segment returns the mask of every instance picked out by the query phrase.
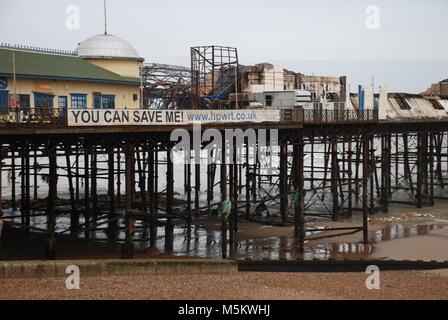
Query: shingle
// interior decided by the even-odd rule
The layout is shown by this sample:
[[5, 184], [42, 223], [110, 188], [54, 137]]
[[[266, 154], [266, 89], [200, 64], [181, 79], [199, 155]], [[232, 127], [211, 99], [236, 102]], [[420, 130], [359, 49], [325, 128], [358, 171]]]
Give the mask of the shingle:
[[139, 84], [139, 78], [124, 77], [90, 63], [76, 56], [40, 53], [16, 50], [0, 49], [0, 76], [13, 76], [13, 52], [15, 52], [16, 72], [16, 77], [36, 77], [50, 79], [68, 79], [78, 81], [110, 82], [132, 84]]

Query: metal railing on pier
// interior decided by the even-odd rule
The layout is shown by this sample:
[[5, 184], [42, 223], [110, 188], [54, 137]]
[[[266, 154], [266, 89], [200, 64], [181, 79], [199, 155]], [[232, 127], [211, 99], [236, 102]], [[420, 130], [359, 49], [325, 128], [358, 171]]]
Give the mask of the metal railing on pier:
[[0, 111], [0, 127], [12, 128], [29, 127], [43, 128], [66, 127], [67, 125], [67, 110], [65, 109], [40, 108], [35, 110], [25, 109], [18, 109], [11, 111], [5, 112]]
[[370, 110], [348, 110], [344, 109], [338, 110], [333, 110], [305, 109], [298, 108], [294, 109], [282, 109], [282, 122], [290, 122], [306, 124], [318, 124], [351, 123], [378, 122], [378, 109]]
[[[378, 121], [378, 110], [347, 110], [343, 109], [339, 110], [328, 110], [293, 108], [288, 109], [283, 109], [279, 110], [280, 114], [280, 123], [289, 124], [328, 124], [361, 123], [370, 123]], [[0, 110], [0, 128], [59, 128], [68, 127], [67, 114], [67, 109], [62, 109], [41, 108], [37, 110], [21, 109], [5, 112]]]

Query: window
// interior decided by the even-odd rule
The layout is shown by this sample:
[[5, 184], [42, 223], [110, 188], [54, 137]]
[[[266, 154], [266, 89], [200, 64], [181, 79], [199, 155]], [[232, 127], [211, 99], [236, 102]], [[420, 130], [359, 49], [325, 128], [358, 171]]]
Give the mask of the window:
[[59, 96], [58, 101], [58, 109], [60, 113], [63, 113], [67, 108], [67, 97], [65, 96]]
[[87, 107], [87, 94], [71, 94], [71, 107], [74, 109], [86, 109]]
[[272, 106], [272, 95], [266, 95], [265, 100], [266, 107], [267, 106], [269, 107]]
[[406, 102], [405, 98], [399, 96], [395, 98], [397, 99], [396, 100], [401, 110], [411, 110], [411, 108], [407, 102]]
[[443, 110], [445, 110], [443, 106], [440, 104], [438, 100], [431, 100], [433, 99], [429, 100], [435, 110], [445, 111]]
[[19, 94], [20, 109], [21, 108], [23, 110], [30, 110], [30, 95], [24, 94]]
[[25, 110], [29, 111], [30, 109], [30, 96], [26, 94], [19, 94], [13, 95], [15, 94], [9, 94], [9, 106], [10, 108], [14, 108], [18, 107], [20, 111], [21, 110]]
[[93, 92], [93, 107], [96, 109], [114, 109], [115, 107], [115, 96], [113, 95], [102, 95], [101, 93], [97, 92]]
[[115, 96], [113, 95], [102, 95], [101, 98], [102, 104], [102, 108], [105, 109], [114, 109], [115, 107]]
[[94, 109], [101, 109], [102, 100], [101, 97], [101, 93], [97, 92], [93, 92], [93, 105]]
[[133, 94], [133, 101], [137, 101], [138, 99], [138, 95], [137, 94]]
[[54, 96], [52, 95], [47, 94], [43, 93], [36, 93], [38, 92], [34, 93], [34, 102], [35, 110], [36, 112], [45, 113], [51, 113], [53, 109], [53, 100]]
[[0, 112], [1, 114], [8, 113], [9, 111], [9, 110], [8, 91], [4, 90], [0, 90]]

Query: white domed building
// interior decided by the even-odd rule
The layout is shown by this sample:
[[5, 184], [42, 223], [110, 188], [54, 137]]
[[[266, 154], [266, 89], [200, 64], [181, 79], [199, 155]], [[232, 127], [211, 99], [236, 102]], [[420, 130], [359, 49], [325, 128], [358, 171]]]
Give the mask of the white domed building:
[[[106, 33], [87, 38], [79, 44], [75, 52], [68, 52], [57, 50], [28, 48], [19, 46], [0, 46], [0, 101], [0, 112], [6, 113], [17, 108], [42, 112], [63, 112], [67, 109], [102, 109], [129, 108], [136, 109], [141, 107], [141, 97], [139, 67], [143, 60], [133, 46], [123, 39]], [[14, 93], [14, 99], [9, 98]]]
[[78, 56], [96, 65], [125, 77], [139, 77], [139, 66], [144, 60], [130, 43], [123, 39], [114, 35], [105, 33], [93, 36], [80, 43], [79, 44], [75, 51]]

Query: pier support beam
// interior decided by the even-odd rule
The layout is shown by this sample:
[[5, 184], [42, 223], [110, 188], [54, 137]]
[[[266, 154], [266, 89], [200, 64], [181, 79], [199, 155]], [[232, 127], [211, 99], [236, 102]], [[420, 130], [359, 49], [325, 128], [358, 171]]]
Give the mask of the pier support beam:
[[200, 202], [200, 192], [201, 184], [200, 177], [201, 179], [200, 172], [201, 167], [200, 162], [200, 152], [199, 155], [195, 157], [195, 213], [198, 214], [200, 213], [200, 205], [199, 200]]
[[191, 157], [190, 157], [188, 152], [185, 152], [185, 157], [189, 157], [187, 158], [189, 159], [186, 158], [187, 164], [184, 165], [185, 177], [185, 185], [186, 205], [187, 221], [186, 221], [188, 228], [191, 228], [192, 220], [192, 206], [191, 189], [192, 191], [191, 176], [192, 172], [191, 171]]
[[429, 189], [429, 206], [434, 206], [434, 163], [435, 157], [434, 159], [435, 140], [435, 136], [434, 132], [430, 132], [429, 137]]
[[133, 192], [133, 186], [134, 180], [132, 176], [134, 172], [133, 168], [134, 164], [133, 158], [134, 158], [135, 147], [134, 142], [130, 142], [124, 147], [125, 157], [125, 220], [125, 242], [122, 246], [122, 259], [133, 259], [134, 247], [132, 242], [133, 230], [133, 224], [134, 222], [131, 218], [131, 213], [133, 205], [133, 200], [132, 196]]
[[391, 149], [390, 142], [390, 135], [381, 135], [382, 144], [382, 148], [381, 177], [381, 199], [382, 209], [384, 213], [388, 213], [388, 202], [390, 190], [389, 182], [390, 180], [390, 153]]
[[351, 135], [349, 138], [348, 147], [348, 162], [347, 167], [348, 173], [347, 171], [348, 183], [348, 188], [347, 186], [348, 192], [348, 196], [347, 194], [348, 199], [348, 203], [347, 207], [348, 211], [348, 214], [351, 218], [352, 214], [353, 198], [352, 200], [353, 192], [353, 170], [352, 166], [353, 166], [352, 162], [353, 156], [352, 143], [353, 139]]
[[416, 198], [416, 202], [417, 208], [421, 208], [422, 207], [423, 197], [423, 189], [422, 191], [424, 180], [424, 156], [425, 152], [424, 147], [424, 134], [422, 133], [418, 133], [417, 140], [417, 161], [416, 165], [417, 169], [417, 175]]
[[155, 192], [155, 164], [154, 160], [155, 156], [155, 147], [149, 147], [148, 160], [148, 184], [149, 200], [150, 230], [149, 238], [150, 242], [150, 248], [155, 248], [156, 244], [157, 231], [156, 218], [156, 201], [157, 195]]
[[92, 210], [92, 214], [94, 218], [94, 224], [96, 224], [97, 217], [98, 213], [98, 206], [97, 185], [97, 170], [98, 172], [97, 165], [97, 144], [96, 146], [95, 144], [91, 146], [91, 192]]
[[114, 151], [114, 145], [111, 141], [108, 146], [108, 159], [107, 157], [108, 165], [108, 189], [109, 203], [109, 207], [108, 220], [109, 218], [108, 227], [108, 235], [110, 240], [113, 241], [117, 239], [118, 233], [118, 221], [115, 214], [116, 205], [115, 200], [115, 184], [114, 177], [115, 179], [114, 172], [115, 174], [114, 159], [115, 154]]
[[23, 142], [20, 152], [21, 154], [21, 206], [22, 224], [24, 228], [26, 238], [29, 236], [30, 228], [31, 201], [30, 192], [30, 153], [30, 146], [28, 142]]
[[287, 221], [288, 208], [287, 189], [287, 156], [288, 146], [286, 142], [282, 141], [280, 144], [280, 156], [279, 179], [280, 201], [280, 212], [281, 216], [282, 224], [285, 225]]
[[295, 164], [293, 169], [294, 183], [294, 202], [295, 213], [294, 226], [294, 235], [298, 241], [299, 249], [299, 253], [302, 254], [304, 253], [304, 246], [306, 233], [305, 226], [304, 201], [305, 194], [304, 191], [304, 148], [303, 137], [300, 133], [297, 138], [293, 146], [293, 163]]
[[16, 200], [16, 162], [15, 164], [16, 155], [15, 157], [16, 152], [16, 148], [14, 144], [12, 145], [11, 146], [11, 206], [13, 211], [17, 209]]
[[55, 237], [56, 219], [56, 212], [55, 208], [57, 195], [57, 153], [57, 146], [54, 141], [50, 141], [48, 146], [49, 158], [49, 186], [47, 208], [47, 229], [48, 235], [47, 242], [45, 250], [45, 259], [52, 260], [56, 259]]
[[239, 182], [238, 182], [241, 178], [239, 175], [239, 169], [238, 171], [240, 158], [238, 154], [238, 150], [240, 150], [236, 145], [236, 138], [233, 145], [233, 164], [232, 168], [233, 172], [233, 185], [232, 192], [233, 190], [232, 196], [233, 200], [232, 201], [233, 206], [232, 207], [232, 211], [233, 221], [232, 226], [236, 238], [236, 234], [238, 231], [238, 213], [239, 209], [238, 206], [239, 190], [238, 185], [239, 187]]
[[168, 142], [167, 149], [167, 160], [166, 181], [167, 185], [166, 186], [166, 213], [167, 215], [165, 229], [165, 251], [169, 253], [173, 252], [173, 244], [174, 238], [173, 240], [174, 233], [173, 216], [174, 214], [172, 204], [174, 199], [173, 194], [174, 196], [174, 192], [173, 185], [174, 187], [173, 165], [171, 152], [172, 150], [172, 144]]
[[[220, 181], [221, 203], [227, 200], [227, 168], [226, 161], [227, 153], [226, 155], [227, 146], [226, 142], [225, 135], [223, 135], [222, 142], [221, 162], [220, 171]], [[228, 252], [227, 243], [227, 239], [228, 225], [226, 217], [221, 217], [221, 254], [223, 259], [227, 259], [227, 250]]]
[[367, 135], [363, 135], [362, 140], [362, 151], [363, 149], [362, 155], [363, 163], [362, 192], [362, 196], [363, 228], [363, 240], [364, 244], [368, 244], [368, 188], [369, 166], [369, 162], [370, 164], [369, 157], [370, 153], [369, 148], [369, 138]]
[[69, 188], [70, 200], [71, 205], [70, 220], [70, 230], [72, 234], [76, 233], [79, 227], [79, 215], [78, 211], [76, 207], [76, 201], [74, 192], [73, 179], [73, 178], [70, 155], [71, 157], [71, 148], [69, 143], [64, 143], [67, 172], [67, 176]]
[[84, 219], [85, 235], [85, 239], [87, 242], [90, 238], [90, 220], [91, 216], [90, 207], [90, 187], [89, 180], [90, 182], [89, 173], [89, 163], [90, 145], [86, 140], [84, 143]]
[[[251, 212], [250, 213], [251, 207], [251, 192], [250, 185], [251, 181], [250, 166], [251, 168], [250, 161], [250, 153], [249, 138], [246, 138], [245, 155], [245, 208], [245, 213], [246, 217], [249, 217]], [[242, 179], [242, 177], [240, 177], [240, 182]]]
[[338, 213], [338, 188], [337, 183], [338, 185], [338, 159], [337, 157], [338, 153], [337, 148], [337, 137], [332, 137], [331, 140], [331, 184], [332, 202], [333, 200], [332, 207], [332, 214], [333, 220], [337, 219]]

